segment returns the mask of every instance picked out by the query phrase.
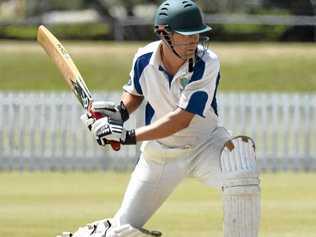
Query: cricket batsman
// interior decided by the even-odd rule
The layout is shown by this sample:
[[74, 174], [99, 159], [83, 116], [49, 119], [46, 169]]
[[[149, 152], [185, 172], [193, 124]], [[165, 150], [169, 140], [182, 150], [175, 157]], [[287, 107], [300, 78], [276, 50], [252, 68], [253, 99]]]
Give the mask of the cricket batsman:
[[[207, 186], [220, 189], [223, 195], [224, 221], [224, 237], [258, 237], [260, 214], [260, 192], [258, 172], [256, 166], [254, 143], [251, 138], [244, 136], [233, 137], [224, 127], [218, 126], [218, 111], [216, 95], [220, 80], [220, 64], [217, 55], [205, 46], [208, 38], [200, 34], [210, 31], [210, 27], [204, 24], [202, 13], [194, 1], [188, 0], [167, 0], [160, 5], [155, 16], [154, 29], [160, 40], [150, 43], [137, 51], [134, 58], [128, 82], [123, 88], [121, 101], [118, 105], [105, 101], [97, 101], [93, 103], [93, 110], [106, 116], [95, 121], [88, 112], [80, 118], [90, 130], [99, 145], [105, 146], [112, 140], [124, 145], [134, 145], [141, 142], [141, 156], [132, 174], [120, 208], [113, 217], [97, 221], [80, 228], [74, 234], [66, 233], [62, 236], [87, 237], [132, 237], [161, 236], [160, 232], [147, 230], [143, 228], [146, 223], [186, 176], [195, 177]], [[124, 124], [144, 100], [146, 104], [145, 113], [145, 126], [129, 130], [125, 129]]]

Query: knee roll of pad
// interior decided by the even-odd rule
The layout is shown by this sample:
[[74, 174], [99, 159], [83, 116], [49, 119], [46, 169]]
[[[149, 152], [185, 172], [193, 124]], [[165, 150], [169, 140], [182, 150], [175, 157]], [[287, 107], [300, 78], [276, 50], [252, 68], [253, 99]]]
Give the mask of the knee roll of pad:
[[252, 139], [246, 136], [238, 136], [226, 142], [223, 148], [220, 159], [220, 165], [223, 178], [223, 182], [222, 186], [224, 190], [229, 187], [248, 186], [258, 186], [259, 184], [258, 172], [256, 164], [255, 145]]

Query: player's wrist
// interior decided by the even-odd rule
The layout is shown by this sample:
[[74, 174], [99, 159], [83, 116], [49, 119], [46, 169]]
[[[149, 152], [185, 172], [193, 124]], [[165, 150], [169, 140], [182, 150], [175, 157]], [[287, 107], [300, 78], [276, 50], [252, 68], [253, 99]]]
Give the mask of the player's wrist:
[[123, 122], [127, 121], [129, 118], [129, 113], [126, 107], [122, 101], [121, 101], [119, 105], [117, 105], [117, 109], [118, 109], [121, 115], [121, 118]]
[[136, 138], [135, 129], [130, 129], [132, 130], [124, 130], [121, 137], [120, 142], [121, 144], [126, 145], [135, 145], [137, 143]]

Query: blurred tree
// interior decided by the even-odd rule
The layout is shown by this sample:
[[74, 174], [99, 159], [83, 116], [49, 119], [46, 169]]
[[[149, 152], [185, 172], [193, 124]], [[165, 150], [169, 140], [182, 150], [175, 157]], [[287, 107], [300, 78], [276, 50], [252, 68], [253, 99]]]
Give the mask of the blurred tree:
[[109, 4], [102, 0], [83, 0], [83, 5], [86, 7], [91, 7], [95, 9], [99, 14], [102, 18], [111, 19], [113, 19], [109, 11], [110, 7]]
[[287, 9], [288, 10], [293, 14], [298, 15], [314, 15], [313, 6], [313, 5], [311, 0], [264, 0], [264, 2], [263, 6], [268, 9], [275, 8]]
[[135, 16], [135, 15], [134, 11], [136, 6], [142, 4], [153, 4], [160, 5], [158, 4], [164, 1], [160, 0], [123, 0], [100, 0], [106, 3], [109, 7], [119, 6], [123, 7], [125, 11], [127, 16]]
[[52, 10], [73, 10], [82, 9], [84, 5], [84, 3], [83, 5], [84, 0], [66, 0], [68, 1], [60, 0], [49, 0], [48, 2]]
[[16, 19], [23, 18], [25, 14], [25, 0], [0, 0], [0, 17], [3, 17], [9, 19]]
[[[287, 9], [291, 14], [298, 15], [315, 15], [315, 2], [312, 0], [264, 0], [264, 7], [268, 9], [277, 8], [283, 9]], [[283, 41], [315, 41], [316, 37], [316, 32], [315, 27], [311, 26], [294, 26], [287, 29], [281, 37], [282, 42]]]
[[60, 0], [25, 0], [26, 2], [26, 8], [27, 16], [36, 16], [42, 14], [43, 12], [55, 10], [74, 10], [83, 9], [85, 6], [84, 1], [86, 0], [66, 0], [68, 1]]
[[214, 13], [223, 12], [225, 10], [225, 6], [227, 6], [229, 0], [214, 1], [210, 0], [198, 0], [197, 2], [200, 7], [205, 11], [203, 12], [210, 13]]
[[201, 7], [205, 13], [236, 13], [234, 12], [244, 13], [244, 12], [248, 13], [253, 11], [253, 8], [260, 8], [262, 4], [262, 0], [197, 0], [197, 2]]

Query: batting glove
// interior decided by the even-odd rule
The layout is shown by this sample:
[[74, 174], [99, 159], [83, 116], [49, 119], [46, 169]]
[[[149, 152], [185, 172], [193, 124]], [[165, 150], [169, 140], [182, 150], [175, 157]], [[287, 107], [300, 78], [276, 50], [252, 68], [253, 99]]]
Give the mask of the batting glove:
[[80, 118], [81, 120], [87, 128], [91, 131], [92, 126], [93, 124], [96, 120], [95, 117], [94, 119], [90, 113], [84, 113]]
[[108, 117], [114, 120], [119, 121], [125, 122], [126, 121], [129, 119], [129, 113], [123, 102], [121, 101], [119, 105], [116, 105], [115, 103], [108, 101], [97, 101], [92, 103], [92, 108], [94, 112], [102, 113], [103, 117]]
[[94, 134], [95, 138], [99, 145], [104, 146], [110, 142], [108, 141], [113, 141], [118, 142], [124, 145], [135, 144], [136, 144], [136, 141], [135, 130], [126, 130], [123, 126], [123, 122], [120, 120], [116, 120], [106, 117], [100, 119], [93, 123], [92, 128], [92, 133]]

